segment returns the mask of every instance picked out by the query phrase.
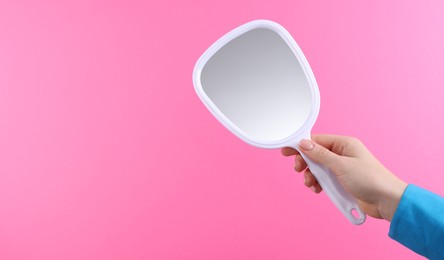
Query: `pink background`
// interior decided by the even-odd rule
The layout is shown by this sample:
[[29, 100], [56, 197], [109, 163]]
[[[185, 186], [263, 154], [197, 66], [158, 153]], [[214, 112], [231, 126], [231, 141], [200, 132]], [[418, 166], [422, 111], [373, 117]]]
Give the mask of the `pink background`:
[[38, 1], [1, 1], [0, 11], [0, 259], [395, 259], [423, 259], [387, 237], [389, 222], [371, 219], [361, 226], [352, 226], [323, 195], [316, 196], [302, 185], [302, 176], [294, 173], [292, 159], [282, 157], [279, 151], [263, 150], [248, 146], [232, 135], [215, 120], [200, 102], [194, 92], [191, 79], [194, 63], [208, 46], [229, 30], [248, 21], [261, 18], [274, 20], [286, 27], [300, 45], [312, 67], [319, 84], [322, 100], [321, 112], [313, 132], [352, 135], [361, 138], [387, 167], [407, 181], [444, 195], [443, 148], [444, 78], [444, 3], [440, 1], [246, 1], [233, 0], [217, 1], [187, 1]]

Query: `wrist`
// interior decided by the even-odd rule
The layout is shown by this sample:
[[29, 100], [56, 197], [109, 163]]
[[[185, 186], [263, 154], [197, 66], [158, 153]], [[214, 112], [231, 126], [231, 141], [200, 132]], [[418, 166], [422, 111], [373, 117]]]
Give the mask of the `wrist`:
[[382, 195], [379, 200], [378, 210], [382, 218], [386, 219], [387, 221], [391, 221], [397, 208], [403, 194], [408, 184], [394, 176], [393, 175], [394, 179], [386, 184], [385, 190], [381, 193]]

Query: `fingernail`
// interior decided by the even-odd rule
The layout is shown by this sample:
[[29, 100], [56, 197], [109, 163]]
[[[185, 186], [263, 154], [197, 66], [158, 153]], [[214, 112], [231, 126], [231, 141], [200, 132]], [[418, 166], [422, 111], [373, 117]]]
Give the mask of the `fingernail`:
[[316, 193], [316, 186], [314, 185], [310, 187], [311, 190]]
[[308, 151], [312, 150], [314, 147], [314, 145], [312, 141], [304, 139], [302, 139], [299, 144], [302, 149]]

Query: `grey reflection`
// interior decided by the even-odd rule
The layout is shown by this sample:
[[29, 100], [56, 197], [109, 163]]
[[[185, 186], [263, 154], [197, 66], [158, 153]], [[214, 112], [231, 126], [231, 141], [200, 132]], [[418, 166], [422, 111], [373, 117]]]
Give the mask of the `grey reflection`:
[[260, 28], [252, 30], [234, 39], [218, 51], [207, 63], [202, 70], [201, 79], [203, 90], [212, 101], [225, 116], [247, 134], [262, 141], [276, 141], [287, 137], [295, 132], [303, 125], [309, 114], [311, 106], [311, 98], [310, 86], [296, 57], [281, 36], [272, 30]]

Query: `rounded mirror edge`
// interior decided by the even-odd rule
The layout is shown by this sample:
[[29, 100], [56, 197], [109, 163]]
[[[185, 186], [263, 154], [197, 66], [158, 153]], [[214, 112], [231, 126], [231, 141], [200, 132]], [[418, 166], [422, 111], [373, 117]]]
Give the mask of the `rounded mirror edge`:
[[240, 138], [251, 145], [262, 148], [267, 149], [279, 149], [285, 147], [291, 147], [297, 149], [300, 141], [303, 139], [311, 139], [310, 135], [311, 129], [311, 125], [309, 128], [307, 124], [307, 127], [300, 128], [300, 129], [293, 134], [287, 138], [281, 140], [273, 141], [261, 141], [247, 140], [247, 139], [240, 136], [238, 137]]
[[[236, 136], [249, 144], [258, 147], [268, 149], [275, 149], [287, 146], [293, 146], [296, 140], [310, 135], [310, 131], [319, 113], [320, 101], [320, 96], [316, 80], [309, 64], [300, 48], [289, 32], [282, 26], [274, 21], [261, 19], [263, 20], [254, 20], [244, 24], [232, 30], [224, 35], [211, 45], [200, 57], [196, 63], [193, 70], [193, 83], [196, 93], [214, 117]], [[271, 30], [279, 34], [293, 52], [300, 63], [309, 83], [311, 93], [313, 98], [312, 107], [306, 122], [302, 127], [289, 136], [280, 140], [272, 141], [259, 140], [248, 134], [243, 131], [228, 119], [216, 106], [204, 92], [201, 82], [201, 74], [204, 67], [208, 60], [224, 46], [232, 40], [251, 30], [259, 28], [263, 28]]]
[[289, 136], [280, 140], [272, 141], [255, 140], [255, 138], [250, 138], [250, 140], [242, 139], [252, 145], [268, 149], [275, 149], [285, 147], [292, 147], [296, 148], [300, 140], [304, 138], [306, 139], [310, 139], [310, 133], [319, 113], [320, 107], [320, 95], [316, 79], [306, 58], [299, 46], [289, 32], [281, 25], [275, 22], [268, 20], [257, 20], [244, 25], [247, 25], [251, 23], [254, 27], [251, 29], [262, 28], [269, 29], [279, 34], [293, 52], [300, 64], [303, 70], [309, 84], [311, 93], [313, 100], [310, 112], [304, 125]]
[[286, 138], [283, 139], [276, 143], [276, 147], [282, 147], [282, 145], [289, 146], [294, 146], [295, 141], [298, 143], [300, 139], [305, 138], [310, 138], [310, 133], [313, 126], [318, 116], [320, 108], [320, 95], [318, 86], [312, 70], [305, 56], [297, 43], [288, 31], [284, 27], [277, 23], [272, 22], [268, 23], [276, 28], [274, 31], [278, 33], [286, 42], [289, 47], [293, 52], [300, 63], [309, 84], [311, 93], [313, 100], [310, 112], [305, 123], [302, 127]]

